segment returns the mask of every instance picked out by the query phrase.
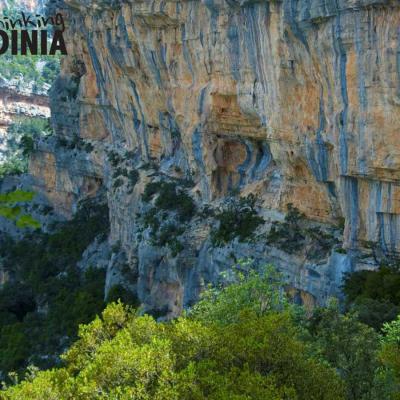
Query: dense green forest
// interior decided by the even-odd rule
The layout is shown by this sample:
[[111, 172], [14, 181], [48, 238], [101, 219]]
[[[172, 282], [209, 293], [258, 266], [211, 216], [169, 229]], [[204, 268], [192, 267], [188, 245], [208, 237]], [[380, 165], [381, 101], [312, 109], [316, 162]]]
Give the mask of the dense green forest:
[[180, 399], [271, 399], [353, 399], [399, 399], [400, 369], [400, 319], [385, 324], [380, 333], [360, 322], [354, 313], [341, 314], [335, 301], [326, 308], [316, 310], [312, 316], [307, 316], [302, 308], [292, 305], [286, 300], [280, 276], [270, 266], [259, 274], [251, 271], [246, 266], [238, 267], [236, 283], [226, 287], [212, 288], [205, 292], [203, 299], [190, 311], [174, 321], [158, 323], [150, 316], [141, 314], [135, 309], [116, 302], [110, 305], [90, 323], [80, 327], [78, 339], [62, 357], [62, 366], [43, 372], [31, 367], [21, 382], [14, 374], [14, 385], [5, 388], [1, 395], [3, 399]]
[[[104, 297], [105, 271], [91, 268], [80, 270], [76, 265], [86, 247], [95, 239], [107, 235], [108, 229], [108, 211], [106, 206], [98, 204], [95, 208], [82, 204], [74, 219], [54, 227], [52, 233], [45, 233], [35, 230], [25, 236], [23, 240], [16, 241], [7, 236], [0, 239], [0, 258], [2, 262], [2, 269], [8, 272], [10, 279], [0, 289], [0, 370], [4, 372], [24, 370], [30, 363], [45, 368], [58, 364], [58, 354], [71, 343], [77, 332], [78, 324], [90, 322], [105, 306]], [[44, 213], [52, 213], [51, 209], [46, 207], [40, 210]]]

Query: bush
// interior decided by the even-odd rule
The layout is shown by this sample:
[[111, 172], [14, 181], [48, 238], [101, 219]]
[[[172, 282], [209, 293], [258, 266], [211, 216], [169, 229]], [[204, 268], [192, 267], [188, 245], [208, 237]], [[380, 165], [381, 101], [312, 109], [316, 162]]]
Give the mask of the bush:
[[[145, 213], [142, 220], [145, 227], [151, 227], [150, 233], [153, 245], [158, 246], [168, 246], [173, 257], [177, 256], [184, 248], [178, 237], [185, 232], [185, 227], [178, 224], [184, 223], [190, 220], [196, 214], [196, 207], [192, 198], [187, 194], [185, 190], [178, 188], [176, 183], [164, 182], [149, 182], [146, 186], [141, 199], [146, 202], [150, 201], [157, 195], [154, 206]], [[172, 217], [176, 220], [176, 223], [168, 222], [163, 224], [162, 220], [167, 220], [168, 213], [173, 213]], [[179, 218], [174, 218], [176, 214]]]
[[290, 307], [284, 291], [284, 284], [282, 275], [276, 271], [273, 266], [268, 266], [261, 268], [257, 272], [250, 261], [241, 260], [236, 267], [233, 268], [233, 277], [231, 277], [230, 284], [225, 286], [208, 288], [203, 294], [199, 302], [194, 306], [190, 312], [190, 316], [195, 319], [210, 324], [216, 323], [222, 326], [232, 323], [237, 322], [240, 317], [241, 312], [245, 311], [253, 313], [258, 316], [262, 316], [271, 312], [275, 312], [289, 310]]
[[377, 330], [381, 328], [383, 323], [393, 320], [400, 311], [400, 272], [397, 268], [381, 266], [378, 271], [360, 271], [349, 274], [345, 277], [343, 289], [346, 296], [347, 305], [348, 309], [352, 309], [358, 312], [359, 317], [361, 321], [373, 327]]
[[153, 207], [144, 214], [143, 219], [143, 223], [145, 227], [150, 227], [151, 229], [150, 235], [154, 246], [168, 246], [170, 249], [173, 257], [177, 256], [184, 248], [183, 244], [179, 241], [178, 236], [182, 235], [185, 231], [184, 227], [171, 222], [164, 224], [159, 220], [157, 208]]
[[143, 215], [143, 223], [145, 227], [150, 227], [151, 229], [151, 234], [154, 238], [155, 237], [161, 225], [160, 221], [157, 215], [158, 214], [157, 210], [154, 207], [150, 209]]
[[196, 214], [196, 206], [192, 198], [188, 195], [184, 189], [178, 188], [176, 183], [172, 182], [152, 182], [146, 185], [145, 190], [142, 196], [142, 201], [148, 202], [157, 194], [155, 205], [159, 210], [172, 211], [177, 213], [181, 222], [185, 222], [191, 219]]
[[288, 210], [283, 223], [279, 222], [274, 222], [268, 235], [267, 239], [269, 243], [271, 243], [289, 253], [298, 251], [303, 248], [306, 237], [300, 224], [301, 220], [305, 217], [300, 211], [291, 204], [287, 205]]
[[139, 180], [139, 173], [134, 169], [132, 169], [128, 174], [129, 182], [131, 187], [134, 187], [137, 183]]
[[108, 153], [108, 158], [112, 167], [116, 167], [122, 162], [122, 158], [121, 157], [117, 152], [113, 151], [112, 151]]
[[379, 355], [383, 364], [386, 369], [380, 377], [380, 381], [384, 384], [387, 391], [386, 395], [389, 400], [400, 400], [400, 314], [396, 319], [390, 323], [384, 323], [383, 330], [384, 335], [382, 339], [382, 347]]
[[331, 250], [338, 242], [333, 235], [325, 232], [319, 227], [307, 227], [305, 215], [296, 208], [290, 202], [287, 206], [288, 211], [283, 222], [274, 222], [267, 237], [268, 243], [277, 247], [290, 254], [298, 252], [303, 250], [306, 254], [307, 258], [311, 260], [317, 260], [327, 256]]
[[[309, 322], [309, 329], [312, 339], [312, 344], [317, 354], [319, 354], [333, 366], [339, 373], [345, 382], [346, 394], [346, 399], [350, 400], [369, 399], [378, 388], [376, 386], [375, 376], [379, 366], [378, 354], [379, 346], [378, 336], [374, 330], [367, 326], [359, 322], [354, 314], [341, 315], [339, 311], [337, 303], [331, 303], [328, 308], [322, 308], [317, 310]], [[382, 397], [376, 397], [377, 400]]]
[[147, 184], [144, 191], [142, 195], [142, 199], [144, 202], [148, 202], [151, 201], [154, 196], [154, 195], [158, 193], [160, 183], [156, 182], [151, 182]]
[[114, 182], [113, 185], [113, 189], [115, 190], [122, 186], [123, 184], [123, 180], [121, 178], [117, 178]]
[[168, 246], [171, 250], [173, 258], [174, 257], [181, 252], [184, 248], [183, 244], [179, 241], [177, 237], [181, 235], [185, 232], [185, 228], [177, 226], [173, 223], [169, 223], [163, 226], [162, 226], [157, 237], [154, 241], [154, 244], [160, 246]]
[[27, 171], [27, 165], [25, 161], [17, 157], [12, 157], [4, 161], [0, 164], [0, 179], [1, 179], [7, 176], [17, 175], [21, 175]]
[[219, 222], [219, 226], [211, 232], [211, 239], [214, 246], [221, 246], [231, 241], [238, 236], [239, 241], [249, 241], [253, 236], [254, 232], [258, 227], [260, 225], [264, 223], [264, 219], [258, 215], [255, 208], [256, 200], [252, 194], [245, 198], [232, 198], [228, 203], [225, 208], [220, 209], [215, 215], [215, 217]]

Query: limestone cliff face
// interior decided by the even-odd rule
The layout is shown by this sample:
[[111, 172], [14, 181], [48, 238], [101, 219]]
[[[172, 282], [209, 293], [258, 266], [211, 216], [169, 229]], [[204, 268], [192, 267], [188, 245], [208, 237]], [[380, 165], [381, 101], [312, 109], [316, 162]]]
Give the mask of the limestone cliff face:
[[[53, 121], [58, 138], [77, 138], [95, 149], [89, 152], [45, 145], [32, 161], [33, 171], [41, 185], [68, 214], [80, 197], [93, 194], [102, 185], [107, 188], [112, 224], [111, 242], [121, 245], [110, 262], [108, 282], [121, 278], [121, 263], [129, 266], [132, 286], [147, 306], [173, 314], [194, 300], [205, 283], [218, 280], [218, 274], [239, 258], [251, 256], [260, 262], [273, 262], [284, 272], [306, 302], [323, 301], [337, 293], [342, 272], [357, 268], [373, 267], [373, 259], [360, 260], [357, 255], [366, 243], [375, 242], [384, 254], [396, 254], [400, 249], [400, 5], [397, 0], [142, 0], [117, 1], [107, 0], [66, 1], [61, 5], [68, 21], [67, 36], [68, 54], [52, 94]], [[281, 217], [290, 202], [309, 218], [329, 226], [344, 218], [343, 240], [347, 255], [333, 251], [313, 261], [304, 254], [286, 254], [260, 237], [255, 243], [233, 243], [222, 248], [214, 248], [207, 239], [214, 220], [200, 217], [193, 218], [182, 235], [186, 248], [175, 257], [166, 247], [154, 246], [139, 220], [147, 207], [140, 196], [148, 182], [172, 179], [191, 179], [195, 185], [190, 191], [198, 206], [222, 204], [231, 190], [257, 194], [261, 201], [260, 212], [267, 222], [261, 230], [268, 230], [270, 221]], [[115, 186], [118, 169], [139, 170], [139, 183], [131, 189], [124, 175]]]

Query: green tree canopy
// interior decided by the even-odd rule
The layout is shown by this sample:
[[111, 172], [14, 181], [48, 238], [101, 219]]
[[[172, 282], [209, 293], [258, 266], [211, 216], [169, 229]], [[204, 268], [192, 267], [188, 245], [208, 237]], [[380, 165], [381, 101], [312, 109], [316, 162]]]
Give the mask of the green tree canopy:
[[32, 201], [35, 196], [35, 193], [21, 190], [17, 190], [8, 193], [0, 194], [0, 216], [14, 221], [19, 228], [31, 228], [36, 229], [40, 228], [40, 223], [34, 219], [31, 215], [24, 213], [23, 205]]
[[301, 338], [301, 330], [296, 326], [289, 308], [285, 306], [277, 273], [268, 267], [261, 275], [254, 273], [238, 273], [239, 281], [218, 291], [208, 291], [194, 312], [170, 322], [157, 322], [150, 316], [141, 316], [133, 309], [118, 303], [110, 304], [101, 315], [91, 323], [80, 327], [78, 340], [63, 356], [66, 367], [38, 373], [3, 392], [4, 399], [149, 399], [181, 400], [224, 399], [272, 399], [308, 399], [344, 400], [343, 382], [334, 369], [311, 354], [307, 344]]

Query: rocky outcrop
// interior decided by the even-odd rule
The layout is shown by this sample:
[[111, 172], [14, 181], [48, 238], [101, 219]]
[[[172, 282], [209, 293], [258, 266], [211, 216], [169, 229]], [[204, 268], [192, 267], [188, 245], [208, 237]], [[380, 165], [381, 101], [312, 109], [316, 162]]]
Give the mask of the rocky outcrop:
[[[32, 161], [32, 171], [54, 200], [68, 214], [80, 197], [93, 194], [101, 185], [107, 187], [112, 227], [110, 241], [126, 261], [109, 264], [110, 272], [128, 267], [130, 279], [146, 307], [171, 316], [195, 300], [205, 283], [218, 281], [221, 271], [226, 270], [240, 258], [253, 257], [258, 264], [272, 262], [285, 272], [296, 296], [308, 303], [325, 301], [329, 296], [338, 294], [342, 273], [359, 268], [373, 268], [378, 255], [396, 255], [400, 249], [400, 211], [399, 207], [400, 151], [399, 143], [400, 117], [400, 6], [398, 0], [201, 0], [64, 1], [63, 6], [67, 21], [68, 57], [64, 60], [61, 74], [52, 90], [53, 123], [58, 138], [67, 143], [65, 151], [45, 144]], [[232, 190], [256, 195], [259, 200], [258, 211], [266, 222], [257, 228], [250, 243], [237, 239], [219, 248], [208, 237], [219, 220], [199, 212], [181, 223], [174, 235], [183, 243], [183, 249], [166, 245], [155, 230], [179, 220], [179, 206], [162, 211], [156, 197], [141, 197], [149, 182], [173, 182], [193, 198], [197, 209], [223, 207]], [[283, 219], [289, 202], [309, 218], [311, 227], [333, 237], [331, 250], [312, 258], [303, 248], [292, 252], [277, 247], [267, 236], [272, 223]], [[150, 210], [159, 220], [155, 229], [145, 217]], [[334, 251], [342, 241], [344, 250]], [[72, 149], [68, 143], [79, 143]], [[91, 152], [83, 151], [90, 144]], [[182, 184], [191, 181], [190, 188]]]

